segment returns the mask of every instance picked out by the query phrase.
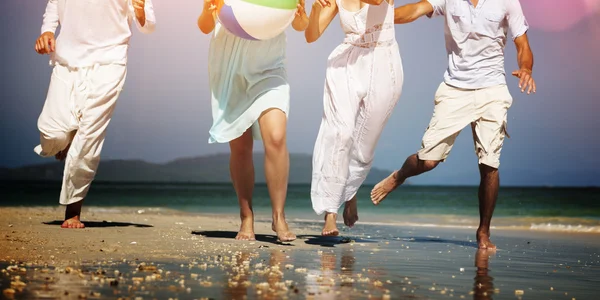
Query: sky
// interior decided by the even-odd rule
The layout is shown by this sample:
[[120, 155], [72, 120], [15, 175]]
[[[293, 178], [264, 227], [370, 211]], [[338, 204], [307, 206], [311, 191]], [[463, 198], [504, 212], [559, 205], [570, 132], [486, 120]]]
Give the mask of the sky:
[[[500, 168], [503, 185], [600, 185], [600, 130], [598, 81], [600, 73], [600, 5], [598, 0], [520, 0], [531, 27], [528, 34], [535, 57], [534, 74], [539, 92], [529, 96], [519, 93], [516, 78], [508, 77], [507, 81], [514, 100], [508, 116], [508, 131], [511, 137], [505, 141]], [[127, 79], [108, 130], [101, 159], [139, 159], [160, 164], [177, 158], [228, 152], [228, 145], [208, 145], [208, 130], [212, 124], [207, 66], [209, 38], [197, 29], [196, 20], [202, 8], [202, 0], [154, 0], [158, 29], [151, 35], [140, 34], [135, 28], [130, 47]], [[36, 124], [45, 99], [51, 71], [47, 57], [34, 53], [34, 41], [38, 37], [46, 0], [2, 0], [0, 24], [2, 71], [0, 86], [0, 167], [16, 167], [50, 161], [36, 156], [32, 149], [40, 142]], [[382, 135], [377, 148], [374, 166], [389, 170], [400, 167], [405, 158], [418, 150], [433, 109], [433, 96], [447, 66], [443, 36], [443, 19], [422, 19], [410, 24], [396, 26], [396, 35], [402, 56], [405, 75], [403, 93]], [[306, 44], [303, 34], [288, 30], [287, 64], [292, 96], [288, 130], [288, 145], [291, 153], [312, 153], [322, 114], [322, 98], [326, 59], [344, 37], [337, 16], [320, 40], [312, 44]], [[478, 184], [477, 164], [470, 129], [461, 133], [447, 161], [435, 170], [411, 180], [416, 184]], [[517, 68], [515, 45], [509, 42], [506, 48], [506, 70], [508, 74]], [[256, 151], [262, 151], [261, 143], [255, 143]], [[409, 2], [397, 0], [396, 5]], [[307, 9], [313, 3], [307, 0]]]

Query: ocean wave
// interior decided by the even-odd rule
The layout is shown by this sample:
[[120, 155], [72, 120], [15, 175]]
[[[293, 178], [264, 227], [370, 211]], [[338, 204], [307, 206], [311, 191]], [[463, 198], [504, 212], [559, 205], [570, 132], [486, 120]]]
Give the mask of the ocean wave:
[[589, 226], [578, 224], [579, 225], [563, 224], [541, 223], [543, 224], [531, 224], [530, 229], [533, 230], [543, 231], [558, 232], [572, 232], [593, 233], [600, 233], [600, 226]]
[[[500, 217], [495, 219], [491, 228], [495, 230], [539, 231], [554, 232], [587, 233], [596, 233], [600, 234], [600, 221], [592, 219], [578, 218], [534, 218]], [[360, 221], [356, 225], [405, 227], [436, 228], [469, 229], [476, 229], [478, 226], [478, 218], [470, 218], [447, 215], [445, 216], [438, 216], [435, 218], [412, 218], [406, 221], [387, 221], [383, 222], [379, 221]], [[302, 223], [322, 223], [325, 221], [297, 218], [292, 221]], [[434, 220], [437, 222], [430, 222]]]

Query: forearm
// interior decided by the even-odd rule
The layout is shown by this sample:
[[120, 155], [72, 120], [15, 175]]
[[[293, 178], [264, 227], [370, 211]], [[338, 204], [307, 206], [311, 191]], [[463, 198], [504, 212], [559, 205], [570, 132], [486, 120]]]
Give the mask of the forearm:
[[57, 0], [49, 0], [47, 4], [45, 12], [43, 16], [43, 20], [41, 29], [41, 33], [49, 32], [54, 33], [58, 27], [59, 23], [59, 19], [58, 8]]
[[156, 20], [154, 12], [153, 5], [151, 0], [144, 0], [144, 7], [134, 8], [132, 5], [133, 12], [138, 30], [145, 34], [149, 34], [154, 32], [155, 28]]
[[419, 3], [412, 3], [405, 5], [401, 6], [394, 9], [394, 24], [402, 24], [411, 23], [423, 15], [419, 15]]
[[297, 31], [305, 31], [307, 28], [309, 24], [309, 18], [304, 14], [300, 15], [302, 16], [296, 16], [293, 21], [292, 23], [292, 27]]
[[321, 32], [319, 27], [320, 11], [316, 11], [315, 9], [312, 9], [309, 18], [309, 23], [305, 31], [305, 36], [307, 43], [311, 43], [317, 40], [321, 36], [322, 32]]
[[523, 47], [522, 49], [518, 49], [517, 53], [517, 57], [519, 68], [519, 69], [523, 70], [523, 69], [527, 70], [532, 71], [533, 67], [534, 60], [532, 51], [531, 51], [530, 47]]
[[198, 26], [201, 31], [205, 34], [210, 34], [208, 33], [212, 32], [215, 27], [216, 22], [211, 12], [206, 11], [208, 10], [203, 10], [202, 14], [199, 16], [198, 21]]
[[379, 5], [384, 2], [386, 1], [384, 0], [359, 0], [362, 2], [368, 4], [375, 5]]

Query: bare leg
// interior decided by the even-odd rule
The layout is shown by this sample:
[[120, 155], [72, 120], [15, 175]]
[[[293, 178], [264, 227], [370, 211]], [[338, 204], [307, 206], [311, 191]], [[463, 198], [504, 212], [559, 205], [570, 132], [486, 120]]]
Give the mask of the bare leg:
[[358, 220], [357, 203], [357, 199], [356, 195], [349, 201], [345, 202], [344, 213], [343, 211], [344, 224], [349, 227], [353, 227], [353, 226]]
[[293, 241], [297, 238], [289, 229], [285, 217], [284, 208], [286, 199], [289, 171], [289, 155], [287, 147], [286, 132], [287, 117], [284, 112], [278, 109], [271, 109], [264, 112], [259, 119], [259, 122], [265, 150], [265, 174], [272, 206], [272, 215], [273, 219], [272, 226], [272, 230], [276, 232], [279, 240], [285, 242]]
[[247, 130], [242, 136], [234, 140], [229, 143], [231, 152], [230, 157], [230, 173], [234, 188], [237, 195], [240, 208], [240, 214], [241, 224], [240, 229], [236, 237], [237, 240], [255, 240], [253, 221], [252, 198], [254, 183], [254, 169], [252, 157], [253, 142], [251, 130]]
[[65, 220], [60, 227], [64, 228], [79, 229], [86, 227], [80, 220], [80, 217], [83, 200], [67, 205], [65, 211]]
[[417, 154], [413, 154], [407, 158], [401, 169], [394, 172], [375, 186], [371, 192], [371, 199], [374, 204], [377, 205], [386, 198], [389, 193], [390, 193], [403, 183], [408, 177], [416, 176], [434, 169], [439, 163], [439, 161], [428, 161], [420, 160], [417, 156]]
[[481, 179], [480, 183], [478, 197], [479, 195], [479, 203], [480, 223], [477, 232], [477, 238], [479, 249], [494, 249], [497, 247], [490, 241], [490, 229], [491, 221], [498, 195], [499, 183], [499, 174], [498, 169], [490, 167], [486, 165], [480, 164], [479, 167]]
[[322, 235], [325, 236], [337, 236], [339, 235], [339, 231], [336, 224], [337, 214], [335, 213], [331, 213], [327, 212], [325, 215], [324, 220], [325, 220], [325, 224], [322, 231]]

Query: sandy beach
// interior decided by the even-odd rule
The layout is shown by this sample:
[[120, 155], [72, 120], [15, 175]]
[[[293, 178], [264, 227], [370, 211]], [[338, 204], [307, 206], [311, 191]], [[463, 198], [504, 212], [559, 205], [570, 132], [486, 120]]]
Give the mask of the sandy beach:
[[445, 299], [449, 298], [484, 299], [595, 299], [600, 279], [600, 241], [595, 233], [564, 233], [521, 230], [495, 230], [493, 239], [499, 248], [494, 252], [477, 250], [472, 229], [394, 226], [359, 224], [351, 230], [345, 229], [339, 238], [323, 238], [319, 236], [321, 223], [315, 218], [314, 222], [290, 222], [299, 239], [289, 244], [279, 244], [270, 230], [270, 223], [266, 216], [259, 216], [256, 224], [257, 242], [245, 242], [233, 240], [239, 222], [236, 215], [213, 215], [191, 214], [175, 210], [129, 207], [109, 208], [87, 207], [82, 214], [88, 228], [81, 230], [60, 229], [62, 207], [2, 207], [0, 211], [0, 257], [2, 297], [18, 299], [44, 298], [49, 299], [117, 298], [142, 299], [255, 299], [304, 298], [325, 299]]

